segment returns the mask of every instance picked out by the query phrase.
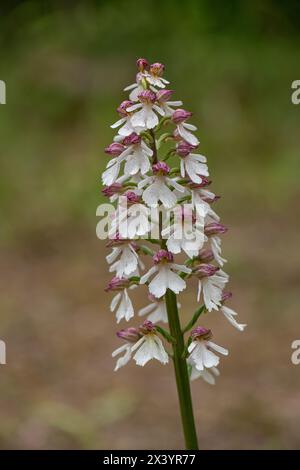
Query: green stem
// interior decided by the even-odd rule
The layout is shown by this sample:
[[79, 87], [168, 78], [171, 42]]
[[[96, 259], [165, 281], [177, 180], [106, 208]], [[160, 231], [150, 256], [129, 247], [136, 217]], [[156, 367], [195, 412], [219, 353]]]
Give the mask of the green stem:
[[187, 450], [198, 450], [198, 445], [192, 403], [189, 378], [186, 360], [183, 356], [184, 354], [184, 340], [180, 324], [178, 312], [176, 295], [169, 289], [168, 289], [165, 296], [170, 332], [176, 341], [173, 345], [173, 359], [180, 407], [182, 423], [186, 446]]

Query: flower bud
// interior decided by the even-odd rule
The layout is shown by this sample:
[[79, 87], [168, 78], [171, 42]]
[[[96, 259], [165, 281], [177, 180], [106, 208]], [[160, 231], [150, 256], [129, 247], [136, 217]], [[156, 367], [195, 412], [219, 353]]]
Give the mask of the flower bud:
[[215, 222], [205, 225], [204, 230], [205, 235], [209, 236], [218, 234], [222, 234], [226, 233], [228, 229], [222, 224]]
[[152, 166], [153, 173], [156, 174], [160, 174], [165, 175], [169, 174], [170, 170], [170, 167], [164, 162], [160, 161], [158, 162]]
[[179, 124], [183, 122], [192, 116], [192, 113], [183, 109], [178, 109], [173, 113], [172, 118], [172, 119], [175, 124]]
[[135, 204], [135, 203], [139, 203], [140, 201], [141, 200], [139, 195], [138, 195], [133, 191], [127, 191], [124, 195], [126, 196], [128, 203]]
[[156, 95], [153, 91], [149, 90], [145, 90], [140, 93], [139, 92], [138, 99], [141, 101], [139, 102], [148, 103], [154, 103], [156, 100]]
[[102, 189], [102, 193], [107, 197], [110, 197], [114, 195], [114, 194], [121, 193], [123, 189], [123, 188], [122, 184], [116, 182], [111, 185], [107, 186]]
[[196, 274], [199, 279], [206, 277], [209, 277], [215, 274], [220, 268], [210, 264], [204, 263], [199, 264], [201, 265], [196, 266], [193, 270], [194, 274]]
[[141, 137], [137, 134], [134, 132], [127, 136], [123, 139], [123, 144], [127, 146], [138, 144], [141, 142]]
[[150, 65], [150, 73], [153, 75], [158, 76], [162, 76], [164, 72], [165, 67], [164, 64], [157, 62]]
[[138, 329], [134, 327], [128, 327], [130, 328], [123, 329], [119, 331], [116, 333], [118, 337], [125, 340], [129, 342], [135, 343], [136, 342], [141, 338], [141, 334], [140, 334]]
[[117, 111], [121, 117], [127, 117], [129, 113], [127, 112], [127, 108], [128, 108], [134, 104], [132, 101], [128, 100], [124, 100], [119, 106], [117, 109]]
[[197, 148], [197, 146], [192, 145], [185, 141], [181, 141], [177, 144], [176, 149], [176, 153], [181, 157], [185, 157], [190, 154], [193, 150]]
[[214, 255], [211, 249], [208, 249], [202, 248], [199, 252], [197, 259], [203, 263], [208, 263], [214, 260]]
[[150, 321], [149, 320], [145, 320], [141, 326], [139, 328], [140, 333], [144, 335], [155, 332], [155, 325]]
[[128, 287], [130, 283], [129, 279], [124, 278], [120, 278], [115, 276], [115, 277], [112, 278], [105, 289], [106, 292], [111, 291], [115, 291], [122, 290], [127, 287]]
[[174, 258], [172, 253], [167, 250], [163, 249], [161, 249], [153, 256], [153, 260], [154, 264], [158, 264], [163, 261], [172, 262]]
[[122, 144], [115, 142], [113, 143], [112, 143], [107, 147], [105, 149], [105, 153], [106, 153], [112, 156], [119, 156], [125, 149], [125, 148]]
[[197, 327], [191, 331], [191, 335], [193, 340], [207, 340], [211, 339], [212, 335], [212, 334], [211, 330], [204, 327], [199, 326]]
[[232, 292], [228, 291], [224, 291], [223, 290], [222, 295], [221, 301], [224, 302], [231, 298], [232, 296]]
[[174, 91], [172, 90], [162, 89], [157, 92], [157, 100], [161, 102], [165, 102], [169, 101], [170, 98]]
[[140, 72], [142, 72], [146, 69], [148, 69], [149, 65], [148, 61], [147, 60], [143, 58], [139, 58], [136, 63], [138, 68]]

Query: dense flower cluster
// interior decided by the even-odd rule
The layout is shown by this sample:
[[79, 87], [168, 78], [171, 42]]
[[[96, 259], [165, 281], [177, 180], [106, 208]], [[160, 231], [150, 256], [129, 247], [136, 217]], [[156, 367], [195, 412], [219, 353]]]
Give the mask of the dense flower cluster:
[[[129, 321], [135, 314], [129, 293], [139, 285], [146, 285], [149, 292], [150, 304], [139, 310], [138, 316], [147, 315], [147, 320], [137, 328], [129, 327], [118, 332], [117, 336], [126, 342], [113, 352], [113, 357], [123, 353], [117, 360], [116, 370], [123, 366], [133, 357], [137, 365], [143, 366], [151, 359], [156, 359], [165, 365], [170, 356], [166, 351], [166, 344], [170, 335], [157, 322], [169, 323], [165, 300], [167, 289], [177, 294], [186, 289], [188, 279], [197, 278], [198, 286], [197, 301], [204, 304], [202, 312], [219, 311], [235, 328], [242, 331], [246, 325], [236, 322], [236, 312], [225, 304], [232, 295], [224, 290], [230, 277], [223, 269], [225, 261], [221, 252], [221, 235], [227, 231], [212, 206], [220, 198], [209, 190], [210, 181], [206, 157], [198, 153], [199, 141], [194, 133], [198, 128], [189, 122], [193, 114], [183, 108], [180, 100], [172, 100], [173, 90], [168, 88], [169, 82], [163, 77], [165, 66], [160, 63], [149, 64], [147, 60], [140, 58], [137, 62], [138, 71], [135, 82], [124, 89], [130, 91], [128, 99], [124, 100], [117, 109], [120, 119], [110, 126], [117, 131], [112, 143], [104, 150], [110, 158], [102, 175], [103, 194], [117, 204], [111, 222], [109, 246], [112, 251], [106, 258], [110, 270], [114, 275], [105, 290], [115, 292], [110, 308], [115, 313], [118, 324], [121, 320]], [[211, 341], [211, 330], [198, 326], [191, 331], [186, 347], [186, 353], [191, 379], [200, 377], [212, 384], [218, 374], [219, 354], [226, 356], [229, 352]], [[120, 195], [130, 209], [127, 213], [129, 230], [125, 231], [119, 227], [121, 212]], [[159, 231], [158, 240], [147, 239], [157, 250], [145, 245], [150, 228], [156, 225]], [[141, 255], [152, 256], [152, 266], [146, 271]], [[187, 258], [184, 264], [175, 262], [174, 256], [184, 252]], [[149, 209], [161, 211], [161, 215], [154, 220], [149, 218]], [[179, 162], [173, 167], [166, 161], [170, 159]], [[191, 229], [185, 231], [185, 224]]]

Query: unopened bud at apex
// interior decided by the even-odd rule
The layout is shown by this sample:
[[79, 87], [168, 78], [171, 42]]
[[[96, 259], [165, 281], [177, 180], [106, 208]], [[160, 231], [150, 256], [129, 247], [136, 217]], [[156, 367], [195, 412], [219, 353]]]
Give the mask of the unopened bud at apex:
[[149, 65], [148, 61], [144, 58], [139, 58], [136, 63], [138, 68], [140, 72], [142, 72], [149, 67]]
[[150, 73], [153, 75], [158, 76], [162, 76], [164, 72], [165, 67], [164, 64], [157, 62], [150, 65]]

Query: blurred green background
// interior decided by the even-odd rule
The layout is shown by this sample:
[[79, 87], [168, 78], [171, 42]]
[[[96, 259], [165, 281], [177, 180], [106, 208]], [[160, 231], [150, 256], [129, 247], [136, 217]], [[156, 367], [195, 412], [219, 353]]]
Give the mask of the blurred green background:
[[[116, 374], [110, 354], [119, 344], [115, 336], [117, 328], [109, 309], [110, 296], [102, 292], [109, 277], [104, 260], [106, 245], [95, 237], [96, 207], [102, 202], [100, 174], [107, 161], [102, 149], [112, 141], [113, 133], [109, 125], [117, 119], [115, 108], [125, 96], [121, 90], [135, 78], [135, 60], [140, 56], [166, 64], [166, 76], [187, 109], [194, 111], [193, 123], [198, 125], [202, 153], [207, 155], [215, 192], [223, 196], [216, 209], [230, 230], [224, 239], [224, 251], [229, 260], [226, 270], [232, 276], [230, 287], [234, 294], [231, 306], [239, 311], [241, 321], [249, 324], [247, 330], [241, 335], [214, 312], [203, 323], [213, 328], [215, 341], [230, 349], [230, 356], [222, 361], [220, 378], [215, 388], [199, 381], [193, 384], [193, 395], [201, 448], [299, 448], [300, 402], [300, 368], [291, 363], [291, 341], [300, 338], [299, 299], [299, 182], [300, 106], [291, 104], [291, 82], [300, 78], [300, 4], [296, 1], [263, 0], [227, 1], [112, 1], [95, 2], [0, 2], [0, 79], [6, 80], [8, 104], [0, 106], [1, 301], [0, 336], [7, 343], [7, 365], [0, 367], [0, 448], [67, 448], [156, 449], [183, 448], [172, 366], [165, 367], [152, 363], [141, 369], [131, 364]], [[182, 316], [188, 318], [196, 307], [194, 286], [182, 295]], [[137, 307], [145, 305], [145, 291], [141, 288], [136, 297]]]

